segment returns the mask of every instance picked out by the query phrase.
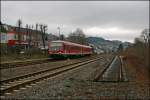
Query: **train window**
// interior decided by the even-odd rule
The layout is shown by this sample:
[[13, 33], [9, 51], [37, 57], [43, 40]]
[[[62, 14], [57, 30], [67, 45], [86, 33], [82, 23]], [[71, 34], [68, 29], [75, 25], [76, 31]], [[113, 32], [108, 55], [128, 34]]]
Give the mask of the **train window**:
[[62, 47], [62, 43], [58, 42], [51, 42], [50, 44], [50, 48], [48, 49], [53, 50], [60, 50]]

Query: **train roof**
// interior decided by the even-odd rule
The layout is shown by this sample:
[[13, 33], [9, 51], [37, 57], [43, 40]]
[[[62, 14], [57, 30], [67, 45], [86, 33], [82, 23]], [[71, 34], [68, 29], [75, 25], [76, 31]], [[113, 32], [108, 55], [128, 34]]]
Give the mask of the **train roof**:
[[75, 43], [67, 41], [57, 40], [55, 41], [50, 41], [53, 42], [60, 42], [71, 45], [84, 47], [89, 48], [93, 48], [90, 46], [88, 46]]

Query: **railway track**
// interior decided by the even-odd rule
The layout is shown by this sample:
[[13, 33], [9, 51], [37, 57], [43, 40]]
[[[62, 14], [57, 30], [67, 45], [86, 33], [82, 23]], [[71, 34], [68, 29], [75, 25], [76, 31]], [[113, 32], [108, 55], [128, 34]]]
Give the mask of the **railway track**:
[[93, 81], [98, 82], [120, 82], [124, 81], [126, 76], [125, 75], [125, 71], [123, 69], [123, 62], [121, 58], [117, 56], [115, 57], [114, 57], [110, 63], [105, 67], [102, 69], [101, 70], [95, 77], [93, 80]]
[[45, 79], [50, 78], [52, 77], [63, 73], [74, 69], [82, 66], [93, 62], [98, 60], [102, 58], [94, 58], [87, 61], [84, 61], [83, 63], [83, 61], [76, 63], [63, 66], [62, 66], [55, 68], [42, 71], [26, 75], [22, 76], [19, 76], [14, 78], [1, 81], [1, 87], [0, 89], [1, 95], [6, 95], [4, 94], [10, 93], [21, 88], [21, 87], [25, 87], [34, 83], [36, 83]]
[[[51, 62], [55, 62], [59, 60], [51, 59], [50, 58], [45, 58], [45, 59], [38, 59], [38, 60], [18, 61], [18, 62], [6, 62], [6, 63], [2, 63], [0, 64], [0, 69], [9, 69], [9, 68], [23, 67], [23, 66], [27, 66], [27, 65], [36, 65], [36, 64], [49, 63], [51, 61]], [[60, 60], [59, 61], [60, 61]]]
[[[30, 60], [24, 61], [20, 61], [12, 62], [8, 62], [0, 63], [0, 70], [5, 69], [13, 68], [26, 66], [31, 65], [41, 64], [46, 63], [53, 62], [64, 61], [67, 59], [55, 59], [46, 58], [42, 59]], [[81, 59], [83, 58], [79, 58], [77, 59]]]

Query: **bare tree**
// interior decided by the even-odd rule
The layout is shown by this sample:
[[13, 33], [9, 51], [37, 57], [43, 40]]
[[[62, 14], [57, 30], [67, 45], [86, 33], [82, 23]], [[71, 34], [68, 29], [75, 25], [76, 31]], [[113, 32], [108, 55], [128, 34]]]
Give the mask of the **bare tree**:
[[145, 43], [147, 44], [150, 39], [150, 36], [149, 29], [144, 29], [141, 34], [141, 38], [143, 38]]
[[143, 40], [141, 38], [137, 37], [134, 39], [134, 43], [136, 44], [143, 43]]
[[136, 55], [134, 56], [137, 56], [143, 60], [144, 64], [144, 65], [148, 66], [149, 71], [150, 70], [149, 61], [149, 37], [150, 39], [149, 34], [149, 29], [144, 29], [141, 33], [140, 37], [135, 38], [135, 42], [134, 47], [135, 51], [132, 53]]
[[41, 34], [42, 35], [43, 47], [45, 51], [46, 54], [46, 51], [45, 48], [46, 50], [45, 45], [46, 47], [45, 41], [46, 37], [45, 34], [47, 33], [45, 33], [47, 29], [47, 25], [40, 24]]
[[77, 28], [76, 31], [73, 32], [69, 34], [68, 39], [69, 41], [81, 44], [87, 44], [86, 39], [86, 37], [83, 31], [81, 30], [83, 29]]
[[118, 48], [118, 52], [121, 54], [122, 53], [124, 48], [123, 49], [123, 44], [119, 44]]
[[36, 22], [36, 30], [38, 30], [38, 24]]
[[65, 37], [62, 33], [60, 36], [60, 40], [65, 40]]

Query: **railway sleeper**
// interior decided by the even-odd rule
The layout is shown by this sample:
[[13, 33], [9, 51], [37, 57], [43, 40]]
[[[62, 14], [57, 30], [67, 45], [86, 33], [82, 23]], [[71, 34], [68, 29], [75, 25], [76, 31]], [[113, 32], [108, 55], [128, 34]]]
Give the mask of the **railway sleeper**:
[[44, 75], [36, 77], [32, 79], [33, 78], [25, 80], [24, 80], [19, 83], [11, 85], [11, 86], [4, 88], [6, 89], [1, 89], [1, 95], [5, 95], [5, 93], [8, 93], [13, 91], [14, 90], [18, 89], [22, 87], [26, 87], [25, 86], [30, 84], [35, 83], [44, 79], [55, 76], [64, 72], [78, 67], [89, 63], [95, 61], [99, 59], [93, 59], [95, 60], [91, 60], [83, 63], [80, 63], [71, 67], [60, 70], [56, 70], [56, 72], [50, 73], [48, 73]]

